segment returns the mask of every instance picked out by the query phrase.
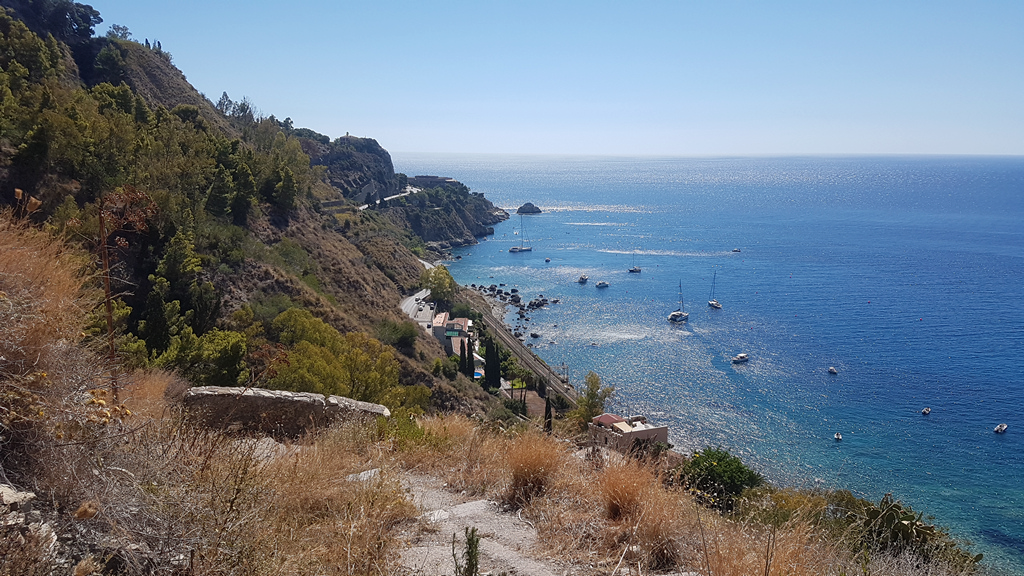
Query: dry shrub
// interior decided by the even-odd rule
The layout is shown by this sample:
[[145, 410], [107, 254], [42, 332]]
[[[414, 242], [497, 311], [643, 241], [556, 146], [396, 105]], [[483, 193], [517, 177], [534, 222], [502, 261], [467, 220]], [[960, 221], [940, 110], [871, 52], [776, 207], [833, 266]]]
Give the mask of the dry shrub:
[[529, 431], [509, 443], [506, 452], [507, 463], [511, 476], [511, 481], [505, 498], [506, 502], [515, 507], [522, 507], [529, 503], [531, 499], [543, 493], [560, 467], [563, 459], [563, 449], [551, 436], [535, 431]]
[[63, 242], [11, 218], [10, 212], [0, 213], [0, 374], [25, 375], [33, 371], [48, 371], [48, 362], [58, 359], [62, 351], [80, 340], [86, 313], [99, 301], [96, 293], [85, 290], [86, 277], [82, 274], [87, 260], [67, 247]]
[[478, 427], [474, 421], [462, 415], [449, 415], [422, 419], [419, 423], [427, 436], [433, 439], [435, 445], [439, 448], [450, 448], [457, 446], [478, 435]]
[[633, 460], [624, 460], [605, 467], [598, 475], [597, 484], [607, 517], [612, 520], [618, 520], [640, 513], [644, 502], [657, 487], [657, 480], [652, 471], [643, 465]]
[[350, 437], [363, 435], [350, 427], [326, 431], [313, 444], [299, 447], [291, 454], [272, 463], [267, 472], [273, 496], [270, 502], [273, 512], [266, 519], [264, 530], [270, 531], [283, 556], [282, 571], [286, 574], [321, 573], [327, 565], [336, 574], [367, 574], [390, 573], [393, 568], [398, 544], [392, 532], [397, 523], [415, 517], [416, 511], [398, 480], [386, 471], [379, 472], [375, 478], [362, 481], [346, 479], [349, 475], [370, 469], [372, 464], [351, 449]]
[[133, 373], [122, 391], [124, 398], [123, 404], [131, 410], [137, 417], [145, 419], [159, 419], [166, 416], [172, 401], [187, 390], [189, 384], [180, 377], [171, 372], [155, 369]]
[[0, 525], [0, 574], [14, 576], [48, 576], [55, 573], [56, 566], [48, 547], [39, 534], [29, 531], [23, 534], [18, 526]]
[[683, 555], [680, 540], [685, 520], [688, 516], [685, 511], [685, 503], [680, 501], [679, 494], [669, 492], [662, 488], [658, 487], [650, 490], [645, 494], [640, 505], [640, 512], [631, 528], [633, 545], [637, 547], [641, 559], [649, 569], [660, 570], [673, 568], [678, 565]]
[[405, 467], [438, 474], [448, 483], [450, 488], [476, 495], [483, 494], [501, 482], [504, 472], [502, 457], [505, 440], [483, 428], [478, 427], [474, 421], [464, 416], [451, 415], [425, 418], [419, 422], [424, 434], [416, 448], [399, 455]]

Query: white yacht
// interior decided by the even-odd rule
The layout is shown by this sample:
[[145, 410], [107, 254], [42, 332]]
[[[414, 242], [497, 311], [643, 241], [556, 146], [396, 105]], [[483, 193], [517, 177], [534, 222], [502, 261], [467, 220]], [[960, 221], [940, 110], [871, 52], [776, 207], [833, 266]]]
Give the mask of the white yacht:
[[669, 322], [678, 323], [687, 322], [689, 313], [684, 311], [684, 303], [681, 290], [681, 280], [679, 284], [680, 307], [676, 310], [670, 313], [667, 318]]
[[747, 353], [740, 353], [731, 359], [732, 363], [736, 364], [746, 362], [750, 359]]

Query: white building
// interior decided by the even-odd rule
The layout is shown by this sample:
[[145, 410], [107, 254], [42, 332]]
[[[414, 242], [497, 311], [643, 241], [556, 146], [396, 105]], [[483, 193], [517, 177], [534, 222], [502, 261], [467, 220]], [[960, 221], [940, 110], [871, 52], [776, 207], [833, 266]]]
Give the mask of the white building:
[[636, 442], [651, 444], [658, 442], [668, 444], [668, 426], [662, 426], [658, 427], [648, 424], [645, 416], [632, 416], [627, 419], [614, 414], [606, 413], [592, 419], [588, 426], [591, 445], [611, 448], [624, 453], [629, 451]]

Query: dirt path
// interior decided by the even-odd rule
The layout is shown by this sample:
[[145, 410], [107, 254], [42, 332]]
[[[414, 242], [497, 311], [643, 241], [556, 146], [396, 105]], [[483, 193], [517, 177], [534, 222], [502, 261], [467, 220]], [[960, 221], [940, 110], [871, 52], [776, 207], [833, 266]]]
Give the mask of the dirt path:
[[406, 574], [421, 576], [445, 576], [456, 574], [452, 550], [452, 536], [456, 538], [455, 549], [461, 561], [465, 543], [465, 529], [475, 527], [480, 538], [479, 573], [542, 576], [560, 576], [576, 573], [567, 567], [559, 566], [553, 559], [540, 556], [536, 531], [530, 523], [511, 513], [502, 512], [496, 502], [483, 499], [472, 499], [448, 492], [439, 480], [424, 476], [407, 476], [405, 482], [422, 514], [420, 521], [404, 535], [410, 546], [402, 552], [401, 563]]

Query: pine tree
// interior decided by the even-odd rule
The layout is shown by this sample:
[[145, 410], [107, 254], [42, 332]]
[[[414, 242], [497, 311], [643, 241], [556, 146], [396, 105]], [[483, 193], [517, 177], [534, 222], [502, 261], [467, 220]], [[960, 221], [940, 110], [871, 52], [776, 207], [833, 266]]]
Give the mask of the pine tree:
[[256, 196], [256, 183], [251, 170], [248, 165], [244, 163], [240, 163], [236, 169], [234, 174], [235, 192], [231, 200], [230, 208], [232, 219], [234, 224], [240, 226], [246, 226], [248, 222], [248, 216], [252, 208], [253, 202]]
[[231, 178], [227, 171], [221, 166], [217, 171], [208, 193], [205, 207], [207, 212], [212, 215], [218, 217], [223, 216], [227, 211], [230, 196], [233, 188]]

